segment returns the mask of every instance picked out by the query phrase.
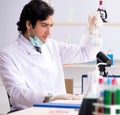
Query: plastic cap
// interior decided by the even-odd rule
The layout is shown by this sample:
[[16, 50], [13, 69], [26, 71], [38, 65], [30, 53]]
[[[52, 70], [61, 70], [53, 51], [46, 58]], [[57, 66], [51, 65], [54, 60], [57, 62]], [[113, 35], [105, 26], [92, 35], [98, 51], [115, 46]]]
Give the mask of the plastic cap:
[[100, 0], [99, 5], [102, 5], [104, 3], [102, 2], [104, 1]]
[[107, 80], [107, 84], [110, 85], [112, 81], [109, 77]]
[[103, 78], [99, 78], [99, 84], [102, 84], [103, 82]]
[[112, 80], [112, 85], [115, 85], [116, 83], [116, 79], [114, 77]]

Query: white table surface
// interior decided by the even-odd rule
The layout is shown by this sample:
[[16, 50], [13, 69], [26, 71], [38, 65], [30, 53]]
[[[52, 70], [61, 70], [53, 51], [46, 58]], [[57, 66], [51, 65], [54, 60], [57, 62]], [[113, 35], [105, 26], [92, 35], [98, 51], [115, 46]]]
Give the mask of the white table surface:
[[[62, 108], [51, 108], [47, 107], [49, 108], [45, 107], [33, 107], [23, 110], [11, 113], [7, 114], [10, 115], [78, 115], [79, 109], [72, 109], [68, 108], [70, 109], [66, 108], [68, 109]], [[81, 104], [82, 100], [82, 96], [81, 95], [81, 100], [61, 100], [53, 101], [54, 104], [54, 102], [58, 103], [62, 103], [77, 104]]]
[[51, 108], [37, 107], [33, 107], [23, 110], [15, 112], [8, 114], [9, 115], [78, 115], [78, 110], [71, 109], [67, 109], [55, 108]]

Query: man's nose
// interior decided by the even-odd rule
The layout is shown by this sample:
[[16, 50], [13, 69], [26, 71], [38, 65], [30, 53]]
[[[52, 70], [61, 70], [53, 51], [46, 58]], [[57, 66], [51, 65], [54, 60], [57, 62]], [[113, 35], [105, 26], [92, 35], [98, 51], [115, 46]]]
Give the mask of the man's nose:
[[46, 32], [47, 35], [50, 35], [51, 33], [51, 27], [49, 27], [51, 26], [47, 27]]

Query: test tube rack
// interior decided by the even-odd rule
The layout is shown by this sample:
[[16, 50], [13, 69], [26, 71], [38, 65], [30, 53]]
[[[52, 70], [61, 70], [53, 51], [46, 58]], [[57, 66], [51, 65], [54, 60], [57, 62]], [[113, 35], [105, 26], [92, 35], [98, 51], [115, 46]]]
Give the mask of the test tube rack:
[[[101, 103], [93, 103], [93, 106], [95, 106], [95, 112], [94, 110], [93, 115], [120, 115], [120, 114], [116, 114], [116, 110], [120, 110], [120, 105], [105, 105]], [[110, 110], [110, 114], [98, 113], [98, 108], [100, 107], [105, 108], [109, 108]]]

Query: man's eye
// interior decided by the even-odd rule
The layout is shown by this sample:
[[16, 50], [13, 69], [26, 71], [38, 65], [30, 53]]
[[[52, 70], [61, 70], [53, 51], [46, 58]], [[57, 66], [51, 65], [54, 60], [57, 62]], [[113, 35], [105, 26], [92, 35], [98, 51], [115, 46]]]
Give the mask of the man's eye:
[[50, 27], [53, 27], [53, 24], [51, 24]]
[[45, 24], [40, 25], [43, 27], [47, 27], [47, 25]]

